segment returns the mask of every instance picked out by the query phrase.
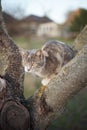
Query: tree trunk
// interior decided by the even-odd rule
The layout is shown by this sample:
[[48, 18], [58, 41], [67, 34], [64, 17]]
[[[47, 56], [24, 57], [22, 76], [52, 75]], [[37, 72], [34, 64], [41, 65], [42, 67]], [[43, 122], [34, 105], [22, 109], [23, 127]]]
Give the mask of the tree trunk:
[[[0, 7], [0, 126], [2, 130], [27, 130], [29, 127], [29, 113], [27, 109], [22, 105], [25, 101], [23, 94], [24, 89], [23, 91], [24, 85], [23, 87], [24, 77], [24, 70], [22, 64], [22, 60], [21, 56], [19, 52], [19, 48], [15, 45], [13, 41], [8, 34], [6, 28], [5, 28], [2, 16], [1, 10], [1, 6]], [[1, 4], [1, 2], [0, 0], [0, 6]], [[21, 101], [22, 103], [21, 105]]]
[[76, 56], [69, 63], [64, 66], [60, 72], [55, 78], [51, 80], [48, 86], [43, 86], [35, 92], [33, 96], [28, 98], [26, 101], [23, 94], [24, 92], [24, 70], [23, 70], [21, 54], [20, 55], [19, 49], [14, 43], [13, 41], [8, 34], [3, 23], [2, 15], [0, 10], [0, 130], [45, 130], [50, 123], [59, 116], [63, 112], [68, 100], [75, 95], [83, 88], [87, 85], [87, 25], [82, 31], [77, 38], [75, 42], [74, 47], [78, 52]]

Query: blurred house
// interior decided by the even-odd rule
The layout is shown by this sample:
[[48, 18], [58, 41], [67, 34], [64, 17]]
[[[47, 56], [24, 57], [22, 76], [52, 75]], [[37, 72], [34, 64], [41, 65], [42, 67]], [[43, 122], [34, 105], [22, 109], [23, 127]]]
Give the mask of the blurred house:
[[43, 23], [38, 26], [37, 32], [37, 36], [42, 37], [59, 37], [60, 35], [60, 31], [58, 27], [59, 27], [59, 25], [52, 21], [52, 22]]
[[5, 13], [3, 13], [4, 18], [9, 34], [15, 36], [19, 36], [34, 37], [39, 37], [37, 38], [44, 37], [60, 37], [68, 39], [73, 38], [77, 35], [76, 33], [72, 32], [70, 32], [69, 28], [75, 18], [80, 15], [81, 11], [81, 9], [77, 9], [77, 10], [69, 12], [67, 16], [67, 17], [66, 21], [62, 24], [58, 24], [53, 21], [46, 16], [41, 17], [33, 15], [31, 15], [23, 19], [19, 20], [16, 19], [9, 15]]
[[45, 16], [44, 17], [34, 16], [36, 15], [31, 15], [21, 20], [18, 20], [9, 15], [5, 13], [3, 13], [4, 18], [9, 34], [15, 36], [21, 36], [32, 37], [32, 36], [40, 38], [38, 37], [45, 37], [43, 36], [50, 37], [56, 37], [60, 36], [60, 25], [59, 25], [56, 23], [52, 21], [52, 20]]
[[51, 20], [47, 17], [46, 16], [42, 17], [37, 16], [33, 15], [31, 15], [27, 17], [22, 20], [20, 20], [20, 25], [19, 26], [21, 30], [23, 30], [24, 35], [33, 36], [37, 36], [37, 34], [38, 26], [42, 23], [43, 24], [44, 23], [51, 22]]

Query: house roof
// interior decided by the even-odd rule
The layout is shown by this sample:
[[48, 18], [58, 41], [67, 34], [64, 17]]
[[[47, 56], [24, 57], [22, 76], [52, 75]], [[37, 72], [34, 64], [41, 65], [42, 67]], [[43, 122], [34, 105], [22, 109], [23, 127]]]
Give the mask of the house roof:
[[31, 15], [27, 17], [22, 20], [22, 21], [27, 22], [33, 22], [42, 23], [51, 22], [52, 20], [46, 16], [41, 17], [33, 15]]

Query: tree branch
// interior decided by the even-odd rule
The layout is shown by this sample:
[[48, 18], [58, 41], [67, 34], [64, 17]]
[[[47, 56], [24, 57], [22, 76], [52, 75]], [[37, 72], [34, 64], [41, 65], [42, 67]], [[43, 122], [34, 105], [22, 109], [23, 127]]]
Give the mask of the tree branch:
[[24, 83], [24, 70], [22, 64], [22, 60], [21, 55], [19, 49], [14, 43], [13, 41], [8, 34], [6, 28], [5, 28], [2, 16], [1, 7], [1, 0], [0, 1], [0, 130], [20, 130], [18, 129], [25, 130], [29, 130], [29, 126], [30, 122], [29, 113], [27, 109], [20, 103], [25, 101], [24, 98], [23, 92], [24, 90], [23, 81]]
[[[84, 46], [82, 46], [83, 48], [80, 47], [81, 51], [79, 51], [79, 52], [74, 59], [72, 59], [69, 63], [65, 65], [57, 76], [52, 80], [51, 81], [48, 85], [49, 86], [43, 86], [36, 92], [35, 93], [32, 98], [28, 100], [29, 104], [31, 104], [30, 110], [32, 123], [31, 126], [32, 126], [31, 129], [34, 130], [45, 130], [50, 122], [51, 122], [60, 115], [63, 111], [66, 105], [68, 100], [75, 95], [83, 88], [87, 85], [87, 43], [86, 41], [87, 37], [85, 37], [84, 35], [86, 32], [84, 31], [87, 31], [87, 26], [86, 26], [79, 36], [82, 35], [83, 41]], [[77, 38], [79, 39], [78, 42], [80, 43], [81, 38]], [[83, 35], [84, 37], [83, 39]]]
[[2, 110], [0, 119], [2, 128], [4, 129], [2, 130], [29, 130], [29, 124], [30, 126], [29, 121], [29, 114], [27, 109], [21, 104], [17, 101], [13, 100], [9, 100], [6, 102], [5, 103]]
[[87, 24], [82, 31], [80, 33], [76, 39], [74, 43], [74, 49], [78, 51], [82, 49], [84, 45], [87, 45]]
[[19, 49], [14, 43], [13, 41], [8, 34], [4, 24], [1, 10], [1, 2], [0, 4], [0, 75], [5, 79], [12, 85], [12, 89], [14, 89], [14, 96], [23, 96], [23, 88], [24, 76], [22, 63], [22, 59], [20, 54]]

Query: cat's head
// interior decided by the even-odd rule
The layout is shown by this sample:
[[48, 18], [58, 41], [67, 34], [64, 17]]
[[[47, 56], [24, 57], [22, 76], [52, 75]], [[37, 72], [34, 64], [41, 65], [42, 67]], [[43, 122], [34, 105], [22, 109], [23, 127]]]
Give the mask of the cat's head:
[[40, 68], [44, 65], [45, 59], [44, 61], [44, 56], [41, 50], [33, 49], [34, 50], [30, 50], [23, 52], [25, 53], [22, 53], [23, 64], [26, 72], [35, 72], [40, 70], [38, 69], [42, 69]]

